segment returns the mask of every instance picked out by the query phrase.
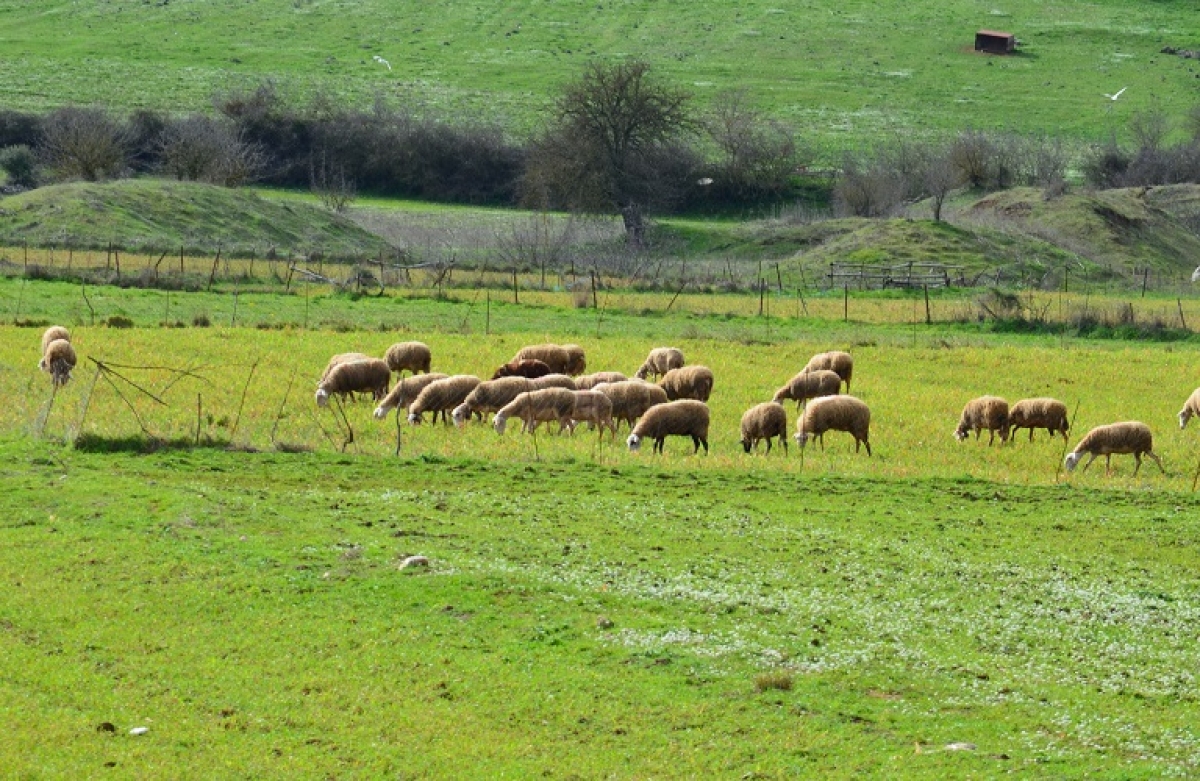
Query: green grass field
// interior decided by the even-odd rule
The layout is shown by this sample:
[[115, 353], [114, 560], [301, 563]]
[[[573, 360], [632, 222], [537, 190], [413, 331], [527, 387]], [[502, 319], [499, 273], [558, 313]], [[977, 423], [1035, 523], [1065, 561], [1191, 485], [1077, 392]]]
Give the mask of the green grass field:
[[[1045, 3], [1021, 0], [997, 6], [970, 2], [865, 3], [817, 2], [791, 7], [763, 2], [518, 3], [486, 8], [441, 1], [399, 6], [377, 0], [349, 4], [308, 0], [80, 4], [57, 0], [35, 4], [11, 0], [0, 2], [0, 105], [38, 110], [70, 103], [191, 111], [207, 109], [214, 93], [271, 79], [302, 100], [319, 91], [365, 108], [377, 95], [401, 103], [495, 115], [510, 128], [531, 128], [563, 82], [576, 76], [589, 60], [633, 56], [651, 61], [662, 76], [691, 90], [702, 104], [722, 90], [747, 89], [769, 114], [792, 123], [834, 154], [846, 147], [893, 134], [920, 135], [980, 126], [1095, 140], [1124, 125], [1131, 113], [1156, 108], [1179, 120], [1195, 103], [1196, 61], [1159, 53], [1164, 46], [1200, 49], [1200, 22], [1189, 2]], [[1010, 30], [1022, 41], [1019, 57], [981, 57], [972, 51], [974, 32], [981, 28]], [[1116, 105], [1103, 96], [1128, 87]]]
[[[19, 777], [292, 775], [437, 777], [750, 776], [1191, 776], [1199, 762], [1196, 669], [1196, 430], [1179, 431], [1174, 415], [1195, 384], [1196, 346], [981, 334], [964, 327], [801, 321], [749, 342], [711, 315], [615, 316], [596, 337], [591, 311], [522, 306], [533, 327], [486, 336], [433, 325], [455, 303], [396, 300], [394, 318], [428, 325], [379, 331], [362, 300], [339, 315], [359, 330], [70, 326], [81, 361], [72, 382], [53, 399], [36, 363], [40, 328], [0, 326], [0, 555], [7, 600], [0, 604], [0, 711], [8, 718], [0, 764]], [[633, 370], [663, 333], [716, 374], [710, 455], [691, 456], [689, 443], [669, 439], [665, 456], [631, 453], [592, 434], [498, 436], [488, 427], [404, 426], [398, 458], [395, 420], [372, 421], [367, 401], [346, 406], [357, 440], [345, 450], [332, 412], [315, 408], [311, 388], [329, 354], [352, 349], [378, 354], [392, 341], [420, 337], [433, 347], [435, 370], [485, 373], [525, 343], [550, 339], [583, 343], [592, 369]], [[740, 412], [768, 396], [816, 350], [849, 347], [857, 359], [853, 391], [873, 407], [872, 457], [854, 453], [849, 436], [829, 433], [825, 447], [746, 456], [737, 443]], [[1134, 478], [1129, 456], [1069, 477], [1058, 472], [1065, 443], [1040, 436], [1001, 447], [951, 438], [963, 402], [983, 393], [1060, 396], [1076, 412], [1074, 441], [1091, 425], [1135, 416], [1151, 424], [1168, 474], [1149, 464]], [[23, 284], [32, 301], [61, 286], [7, 281], [4, 294]], [[115, 375], [98, 378], [94, 358], [162, 400], [158, 404]], [[130, 308], [142, 291], [97, 290]], [[409, 555], [428, 556], [430, 567], [399, 568]], [[167, 443], [149, 453], [148, 434]]]

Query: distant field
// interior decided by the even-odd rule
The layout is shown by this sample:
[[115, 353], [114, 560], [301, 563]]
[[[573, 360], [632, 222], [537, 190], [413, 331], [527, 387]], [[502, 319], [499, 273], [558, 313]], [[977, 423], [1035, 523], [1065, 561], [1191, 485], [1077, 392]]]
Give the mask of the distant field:
[[[1049, 3], [1024, 0], [993, 6], [974, 2], [815, 2], [791, 6], [760, 2], [512, 3], [485, 8], [443, 1], [401, 5], [375, 0], [354, 3], [290, 0], [136, 3], [0, 2], [0, 106], [28, 109], [101, 102], [123, 109], [148, 108], [188, 111], [209, 108], [214, 93], [270, 78], [299, 98], [322, 92], [364, 108], [375, 98], [497, 117], [510, 128], [530, 128], [563, 81], [573, 77], [588, 60], [633, 56], [648, 59], [664, 77], [693, 91], [702, 103], [721, 90], [746, 88], [772, 115], [795, 125], [826, 148], [834, 150], [891, 134], [926, 134], [969, 127], [1000, 128], [1094, 140], [1123, 125], [1132, 112], [1157, 108], [1178, 119], [1196, 102], [1197, 61], [1159, 53], [1164, 46], [1200, 49], [1200, 18], [1187, 0], [1157, 2]], [[1010, 30], [1021, 40], [1020, 55], [1003, 58], [975, 55], [973, 33], [980, 28]], [[1127, 87], [1117, 104], [1103, 96]]]

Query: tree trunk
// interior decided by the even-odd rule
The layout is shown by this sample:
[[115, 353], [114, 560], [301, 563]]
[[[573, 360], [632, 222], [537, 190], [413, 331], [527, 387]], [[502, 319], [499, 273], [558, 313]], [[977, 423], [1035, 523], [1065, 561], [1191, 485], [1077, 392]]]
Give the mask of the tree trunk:
[[643, 210], [640, 204], [636, 202], [630, 202], [621, 206], [621, 213], [627, 236], [627, 244], [631, 249], [640, 250], [644, 247], [645, 226]]

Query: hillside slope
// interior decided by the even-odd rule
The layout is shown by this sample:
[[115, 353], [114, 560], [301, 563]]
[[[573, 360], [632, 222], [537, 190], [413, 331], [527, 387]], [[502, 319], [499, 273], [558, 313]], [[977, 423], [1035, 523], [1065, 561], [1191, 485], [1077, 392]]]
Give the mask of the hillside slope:
[[249, 191], [202, 184], [150, 179], [129, 179], [105, 183], [72, 183], [41, 188], [0, 199], [0, 245], [67, 246], [78, 248], [102, 248], [111, 243], [123, 251], [158, 252], [180, 249], [210, 254], [221, 246], [227, 253], [263, 255], [273, 247], [280, 252], [307, 254], [316, 250], [331, 258], [373, 256], [390, 248], [381, 238], [355, 225], [352, 221], [311, 204], [264, 199]]

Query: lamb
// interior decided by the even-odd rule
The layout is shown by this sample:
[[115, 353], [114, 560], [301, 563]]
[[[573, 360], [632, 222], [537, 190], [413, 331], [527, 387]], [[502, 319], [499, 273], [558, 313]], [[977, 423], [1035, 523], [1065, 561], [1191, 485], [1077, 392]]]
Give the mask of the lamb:
[[658, 383], [666, 392], [669, 400], [690, 399], [707, 402], [711, 394], [714, 383], [714, 377], [712, 372], [709, 368], [699, 365], [691, 365], [668, 371]]
[[431, 350], [426, 344], [416, 341], [396, 343], [390, 346], [385, 353], [384, 359], [390, 369], [398, 375], [407, 369], [411, 374], [424, 373], [429, 373], [431, 364]]
[[498, 411], [515, 399], [517, 395], [534, 389], [530, 380], [520, 376], [513, 376], [481, 382], [469, 393], [460, 405], [453, 409], [452, 418], [455, 425], [461, 428], [472, 415]]
[[794, 376], [787, 384], [777, 390], [773, 397], [773, 402], [780, 403], [788, 399], [795, 399], [798, 409], [809, 399], [833, 395], [837, 395], [840, 390], [842, 379], [835, 371], [819, 369], [810, 371], [802, 371]]
[[384, 420], [392, 409], [405, 408], [412, 403], [424, 388], [437, 380], [446, 379], [448, 375], [441, 373], [428, 373], [409, 377], [398, 382], [393, 389], [380, 403], [373, 412], [376, 420]]
[[1186, 401], [1182, 410], [1178, 413], [1178, 417], [1180, 429], [1185, 428], [1189, 419], [1194, 416], [1200, 415], [1200, 388], [1196, 388]]
[[757, 405], [746, 411], [741, 418], [741, 442], [746, 453], [756, 450], [759, 442], [764, 439], [767, 444], [767, 454], [769, 454], [772, 446], [772, 438], [778, 437], [786, 455], [788, 446], [787, 441], [787, 416], [783, 405], [778, 402], [765, 402]]
[[617, 426], [613, 419], [613, 403], [604, 393], [592, 390], [580, 390], [574, 392], [575, 403], [572, 415], [572, 434], [575, 426], [581, 421], [589, 421], [589, 428], [599, 428], [602, 437], [605, 428], [611, 430], [615, 439]]
[[708, 437], [710, 414], [708, 406], [702, 401], [687, 399], [667, 402], [653, 406], [641, 417], [626, 441], [630, 452], [638, 452], [643, 440], [647, 438], [654, 440], [653, 452], [660, 453], [664, 451], [665, 440], [667, 436], [691, 436], [694, 446], [695, 455], [703, 444], [706, 454], [709, 452]]
[[462, 403], [469, 394], [480, 384], [481, 380], [473, 375], [453, 375], [453, 376], [433, 382], [426, 386], [409, 406], [407, 420], [411, 425], [419, 425], [423, 420], [422, 416], [425, 411], [441, 412], [445, 422], [447, 413]]
[[587, 375], [579, 376], [574, 378], [575, 385], [577, 390], [590, 390], [600, 383], [614, 383], [624, 381], [628, 379], [625, 375], [619, 372], [611, 371], [603, 371]]
[[315, 396], [318, 407], [326, 406], [330, 395], [335, 393], [344, 395], [359, 392], [371, 392], [376, 400], [380, 400], [387, 396], [391, 377], [391, 371], [382, 359], [365, 359], [336, 364], [318, 386]]
[[509, 377], [532, 378], [542, 377], [551, 373], [550, 367], [545, 362], [534, 359], [524, 359], [511, 361], [500, 366], [494, 373], [491, 380]]
[[[41, 351], [44, 357], [48, 346], [52, 342], [60, 339], [70, 342], [70, 335], [67, 328], [60, 326], [51, 326], [43, 333], [41, 343]], [[43, 368], [40, 364], [38, 368]]]
[[1140, 468], [1143, 454], [1149, 456], [1165, 474], [1160, 458], [1152, 451], [1152, 433], [1148, 426], [1138, 421], [1128, 421], [1099, 426], [1088, 432], [1065, 459], [1065, 466], [1068, 472], [1073, 471], [1083, 453], [1089, 453], [1090, 457], [1084, 466], [1084, 472], [1099, 455], [1104, 455], [1106, 459], [1106, 475], [1111, 473], [1110, 463], [1112, 454], [1133, 454], [1136, 462], [1134, 477]]
[[548, 365], [552, 373], [570, 374], [568, 370], [571, 366], [571, 354], [561, 346], [553, 344], [540, 344], [521, 348], [514, 357], [514, 361], [527, 360], [539, 360]]
[[575, 381], [572, 377], [559, 373], [555, 373], [532, 379], [533, 389], [537, 390], [549, 388], [560, 388], [570, 390], [578, 390]]
[[685, 363], [683, 352], [673, 347], [658, 347], [651, 350], [641, 367], [636, 371], [635, 376], [639, 379], [645, 379], [651, 376], [657, 379], [671, 370], [683, 367]]
[[847, 395], [819, 397], [809, 403], [797, 423], [797, 433], [793, 436], [802, 449], [810, 436], [820, 440], [822, 451], [824, 446], [823, 435], [826, 431], [832, 430], [850, 433], [855, 437], [855, 453], [859, 452], [860, 446], [865, 444], [868, 456], [872, 455], [869, 439], [869, 430], [871, 413], [867, 404], [855, 397]]
[[520, 394], [511, 402], [498, 411], [493, 422], [494, 429], [501, 435], [505, 432], [507, 420], [511, 417], [520, 417], [524, 422], [521, 430], [532, 433], [541, 422], [559, 421], [559, 433], [566, 429], [571, 429], [576, 400], [574, 391], [563, 388], [546, 388]]
[[954, 434], [955, 438], [959, 441], [967, 439], [970, 431], [974, 431], [977, 441], [982, 430], [989, 430], [989, 446], [993, 443], [996, 433], [999, 432], [1002, 443], [1008, 440], [1009, 432], [1009, 404], [1002, 398], [988, 395], [973, 399], [966, 404], [961, 414], [960, 420]]
[[641, 417], [654, 406], [668, 402], [666, 391], [654, 384], [638, 380], [631, 380], [615, 383], [604, 383], [594, 386], [593, 390], [603, 393], [609, 398], [613, 406], [612, 414], [615, 424], [624, 420], [632, 430], [637, 419]]
[[51, 376], [52, 384], [55, 388], [64, 387], [71, 378], [71, 373], [76, 365], [77, 359], [75, 351], [71, 343], [65, 339], [55, 339], [48, 343], [39, 366]]
[[586, 368], [586, 358], [584, 349], [580, 345], [574, 344], [560, 345], [568, 353], [568, 362], [565, 373], [571, 376], [582, 375]]
[[846, 383], [846, 393], [850, 392], [850, 385], [853, 372], [853, 359], [850, 354], [842, 351], [828, 351], [812, 356], [802, 371], [811, 371], [822, 369], [834, 371]]
[[1066, 441], [1069, 428], [1068, 411], [1065, 403], [1052, 398], [1038, 397], [1039, 398], [1022, 399], [1011, 406], [1008, 417], [1009, 431], [1010, 438], [1015, 438], [1016, 429], [1029, 428], [1029, 439], [1032, 443], [1035, 428], [1046, 428], [1052, 439], [1055, 433], [1060, 433]]

